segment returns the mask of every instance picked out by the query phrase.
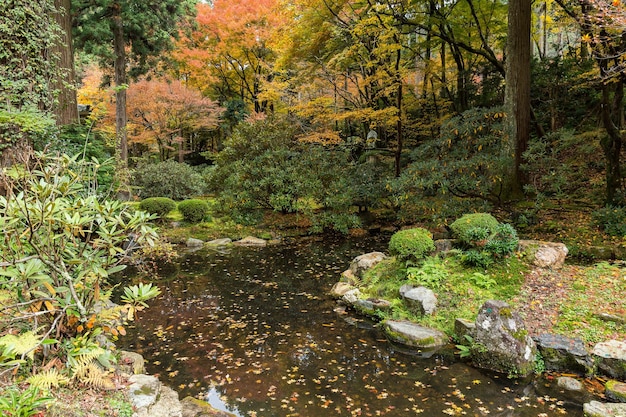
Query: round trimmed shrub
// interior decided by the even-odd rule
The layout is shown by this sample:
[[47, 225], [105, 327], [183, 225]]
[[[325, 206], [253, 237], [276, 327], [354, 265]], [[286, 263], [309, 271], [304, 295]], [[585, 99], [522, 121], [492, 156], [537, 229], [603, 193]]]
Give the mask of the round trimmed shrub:
[[182, 216], [185, 221], [192, 223], [196, 223], [201, 221], [208, 215], [209, 211], [209, 206], [206, 201], [198, 199], [188, 199], [190, 200], [185, 200], [178, 203], [178, 209]]
[[466, 214], [452, 223], [450, 227], [454, 237], [458, 238], [463, 244], [473, 247], [482, 245], [477, 245], [477, 242], [486, 241], [489, 237], [495, 233], [500, 223], [491, 214], [485, 213], [473, 213], [471, 214]]
[[422, 260], [435, 249], [434, 242], [432, 238], [432, 234], [427, 230], [422, 228], [413, 228], [400, 231], [394, 234], [391, 238], [389, 244], [389, 252], [399, 260], [416, 262]]
[[155, 214], [159, 218], [163, 218], [169, 213], [176, 208], [176, 202], [170, 198], [164, 197], [153, 197], [142, 200], [139, 204], [139, 208], [151, 214]]

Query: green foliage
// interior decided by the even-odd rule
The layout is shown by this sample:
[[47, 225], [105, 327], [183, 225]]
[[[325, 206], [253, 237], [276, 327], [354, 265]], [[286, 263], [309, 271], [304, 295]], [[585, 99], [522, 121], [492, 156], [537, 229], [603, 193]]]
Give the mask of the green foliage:
[[427, 230], [422, 228], [414, 228], [400, 231], [395, 233], [391, 238], [389, 244], [389, 251], [391, 255], [396, 256], [400, 261], [415, 262], [420, 262], [435, 249], [434, 243], [432, 238], [432, 234]]
[[140, 162], [134, 171], [131, 182], [133, 186], [138, 187], [138, 193], [142, 198], [157, 197], [167, 197], [174, 200], [181, 200], [203, 194], [205, 187], [204, 181], [201, 174], [197, 172], [190, 166], [186, 164], [169, 160], [156, 163]]
[[396, 193], [407, 196], [413, 194], [425, 196], [437, 194], [499, 203], [503, 197], [504, 179], [511, 160], [506, 151], [505, 112], [500, 107], [487, 109], [471, 109], [458, 116], [449, 119], [442, 125], [440, 136], [416, 148], [410, 153], [411, 162], [393, 186]]
[[519, 245], [519, 239], [516, 230], [509, 224], [498, 224], [493, 235], [490, 237], [485, 246], [486, 251], [496, 258], [508, 256], [514, 253], [517, 249]]
[[488, 274], [484, 274], [479, 272], [473, 272], [469, 277], [470, 281], [477, 286], [486, 289], [490, 289], [498, 283]]
[[177, 207], [176, 202], [170, 198], [166, 197], [150, 197], [142, 200], [139, 204], [139, 208], [142, 210], [155, 215], [159, 218], [163, 218]]
[[436, 289], [441, 288], [448, 276], [448, 271], [445, 265], [439, 257], [427, 257], [420, 267], [407, 267], [407, 277], [408, 281], [415, 284], [424, 286], [431, 289]]
[[44, 407], [52, 402], [53, 398], [41, 395], [39, 389], [35, 387], [30, 387], [21, 392], [18, 387], [12, 386], [7, 389], [4, 389], [0, 395], [0, 414], [7, 417], [29, 417], [34, 416], [40, 413]]
[[53, 83], [60, 74], [56, 64], [56, 56], [53, 52], [55, 44], [60, 40], [60, 29], [54, 18], [54, 2], [50, 0], [42, 1], [16, 0], [0, 2], [0, 37], [2, 44], [0, 51], [0, 109], [10, 111], [29, 111], [29, 109], [41, 109], [45, 112], [50, 111], [54, 102], [56, 93]]
[[478, 238], [487, 239], [491, 234], [495, 232], [499, 222], [491, 214], [485, 213], [473, 213], [469, 214], [466, 214], [452, 223], [450, 226], [453, 236], [460, 240], [464, 244], [472, 247], [479, 241]]
[[155, 67], [155, 61], [163, 51], [170, 49], [173, 44], [173, 40], [178, 34], [178, 24], [193, 16], [195, 2], [190, 0], [163, 0], [157, 3], [147, 2], [140, 0], [107, 0], [95, 2], [88, 0], [73, 0], [71, 3], [74, 22], [73, 39], [76, 47], [101, 59], [104, 66], [113, 66], [113, 53], [114, 31], [118, 20], [114, 18], [114, 13], [119, 13], [119, 20], [123, 22], [123, 33], [124, 44], [120, 47], [126, 47], [127, 63], [132, 63], [129, 67], [129, 73], [133, 77], [143, 74]]
[[211, 190], [218, 195], [218, 210], [247, 224], [253, 224], [258, 218], [259, 209], [272, 210], [284, 213], [298, 213], [307, 217], [313, 225], [314, 231], [329, 229], [344, 231], [359, 224], [359, 219], [351, 212], [355, 199], [350, 186], [348, 155], [344, 150], [302, 143], [295, 139], [296, 133], [293, 123], [286, 119], [267, 119], [253, 123], [240, 123], [225, 144], [225, 148], [217, 155], [215, 168], [208, 172], [208, 182]]
[[[14, 298], [5, 303], [0, 327], [29, 329], [38, 339], [38, 344], [28, 353], [36, 363], [48, 349], [38, 347], [49, 343], [49, 335], [89, 334], [89, 338], [103, 336], [105, 340], [124, 332], [121, 319], [130, 306], [108, 306], [107, 278], [110, 274], [123, 269], [126, 252], [124, 245], [132, 234], [137, 245], [150, 245], [156, 237], [155, 231], [149, 224], [149, 217], [145, 212], [132, 210], [130, 206], [118, 201], [108, 201], [101, 198], [90, 184], [94, 180], [83, 175], [95, 175], [95, 164], [64, 155], [58, 157], [36, 154], [27, 166], [16, 166], [4, 171], [3, 181], [6, 185], [6, 195], [0, 197], [0, 228], [2, 232], [0, 255], [6, 264], [0, 275], [0, 290], [10, 291]], [[68, 345], [59, 339], [60, 344], [52, 350], [70, 362], [71, 352], [63, 349]]]
[[197, 223], [204, 220], [209, 213], [209, 206], [207, 202], [203, 200], [197, 199], [192, 199], [188, 200], [185, 200], [178, 203], [178, 210], [182, 215], [184, 220], [191, 223]]
[[559, 198], [589, 198], [590, 196], [602, 199], [604, 195], [603, 180], [605, 163], [603, 159], [603, 152], [600, 146], [601, 139], [607, 134], [600, 130], [593, 130], [582, 133], [578, 133], [573, 130], [562, 129], [548, 134], [540, 138], [531, 137], [527, 150], [524, 154], [525, 162], [522, 167], [528, 176], [528, 184], [525, 188], [527, 192], [537, 195], [540, 201], [546, 197]]
[[606, 233], [612, 236], [617, 236], [622, 237], [626, 236], [626, 208], [622, 207], [607, 206], [597, 210], [592, 213], [592, 220], [594, 224]]
[[487, 252], [483, 250], [470, 249], [461, 253], [461, 258], [464, 264], [481, 268], [486, 269], [490, 267], [494, 261], [491, 255]]
[[45, 142], [46, 139], [52, 137], [55, 130], [55, 122], [50, 116], [35, 109], [27, 109], [20, 111], [7, 111], [0, 109], [0, 151], [24, 140], [34, 144]]

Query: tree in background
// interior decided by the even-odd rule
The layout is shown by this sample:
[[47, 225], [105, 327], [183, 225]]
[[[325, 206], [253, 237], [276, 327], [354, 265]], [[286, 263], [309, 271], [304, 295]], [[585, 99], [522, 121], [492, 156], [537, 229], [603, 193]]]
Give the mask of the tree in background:
[[198, 132], [216, 129], [218, 125], [218, 119], [223, 110], [215, 102], [202, 96], [198, 91], [186, 87], [179, 81], [153, 79], [149, 81], [144, 80], [132, 85], [128, 93], [128, 100], [129, 122], [128, 127], [129, 141], [156, 147], [161, 161], [169, 159], [172, 152], [178, 148], [178, 156], [179, 162], [183, 162], [183, 157], [189, 146], [186, 146]]
[[134, 77], [156, 68], [156, 63], [161, 53], [173, 47], [172, 37], [178, 35], [178, 25], [193, 14], [194, 0], [163, 0], [157, 1], [135, 0], [73, 0], [72, 10], [75, 17], [74, 28], [74, 38], [76, 46], [100, 58], [102, 66], [113, 67], [116, 111], [116, 134], [119, 144], [120, 159], [124, 166], [127, 162], [128, 150], [126, 126], [127, 122], [126, 105], [126, 91], [128, 87], [128, 75]]
[[55, 8], [54, 17], [61, 30], [60, 36], [54, 49], [58, 62], [56, 66], [60, 69], [59, 74], [55, 82], [55, 87], [59, 92], [57, 103], [54, 107], [57, 125], [61, 126], [78, 123], [79, 119], [75, 80], [74, 55], [72, 40], [72, 31], [71, 0], [54, 0]]

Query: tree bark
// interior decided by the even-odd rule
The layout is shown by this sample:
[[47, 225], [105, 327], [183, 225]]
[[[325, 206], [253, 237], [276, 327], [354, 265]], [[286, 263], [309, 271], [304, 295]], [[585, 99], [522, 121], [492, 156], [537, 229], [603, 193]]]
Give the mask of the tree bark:
[[114, 52], [115, 56], [114, 67], [115, 97], [116, 95], [116, 134], [118, 142], [120, 161], [123, 167], [127, 167], [128, 151], [127, 135], [126, 128], [127, 124], [126, 103], [126, 91], [127, 87], [126, 68], [126, 59], [124, 33], [123, 22], [119, 6], [113, 8], [114, 15], [113, 16]]
[[510, 154], [513, 163], [509, 175], [510, 190], [508, 190], [511, 197], [519, 196], [523, 191], [522, 187], [525, 182], [524, 174], [520, 168], [523, 158], [523, 154], [527, 148], [530, 134], [531, 124], [530, 91], [530, 68], [531, 44], [530, 40], [531, 18], [531, 0], [510, 0], [508, 14], [508, 30], [506, 68], [505, 105], [508, 113], [509, 129], [509, 142], [507, 150]]
[[60, 69], [58, 78], [54, 82], [53, 88], [59, 91], [58, 102], [54, 107], [54, 112], [57, 126], [79, 123], [79, 118], [75, 85], [75, 79], [74, 60], [71, 30], [72, 32], [72, 20], [70, 10], [71, 4], [71, 0], [54, 0], [55, 11], [54, 17], [61, 30], [61, 36], [53, 52], [58, 58], [57, 66]]
[[[601, 141], [606, 163], [606, 205], [620, 204], [618, 192], [622, 187], [620, 156], [622, 145], [622, 135], [620, 131], [624, 96], [624, 83], [621, 79], [610, 85], [602, 84], [602, 119], [607, 135]], [[614, 96], [611, 104], [609, 89], [612, 84], [614, 87]]]

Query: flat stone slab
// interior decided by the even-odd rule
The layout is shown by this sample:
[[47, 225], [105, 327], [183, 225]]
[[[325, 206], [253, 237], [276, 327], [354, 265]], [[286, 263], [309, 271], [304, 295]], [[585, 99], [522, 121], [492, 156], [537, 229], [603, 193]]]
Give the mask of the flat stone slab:
[[576, 379], [571, 377], [559, 377], [557, 380], [557, 386], [567, 391], [582, 392], [584, 391], [584, 387], [583, 383]]
[[360, 312], [366, 315], [375, 316], [377, 312], [382, 311], [388, 311], [391, 307], [391, 302], [383, 299], [359, 299], [354, 303], [354, 307]]
[[449, 342], [448, 338], [446, 334], [437, 330], [425, 327], [409, 321], [404, 321], [386, 320], [383, 326], [386, 334], [392, 341], [414, 348], [421, 350], [433, 350], [445, 345]]
[[129, 389], [129, 399], [132, 405], [138, 409], [151, 406], [151, 405], [155, 404], [161, 389], [161, 385], [157, 377], [141, 374], [131, 376], [128, 380], [130, 384]]
[[541, 353], [547, 370], [576, 372], [588, 375], [592, 373], [593, 363], [582, 339], [570, 338], [560, 335], [545, 333], [534, 338], [537, 347]]
[[267, 242], [266, 240], [250, 236], [249, 236], [237, 241], [233, 242], [234, 245], [241, 246], [253, 246], [262, 247], [267, 246]]
[[188, 238], [186, 242], [186, 246], [190, 248], [198, 248], [203, 246], [205, 242], [199, 239], [192, 238]]
[[596, 345], [593, 350], [593, 356], [599, 371], [614, 378], [621, 380], [626, 380], [626, 343], [615, 340], [608, 340], [610, 341], [601, 342]]
[[622, 417], [626, 416], [626, 404], [622, 403], [603, 403], [596, 401], [592, 401], [584, 404], [583, 409], [585, 417]]
[[216, 246], [225, 246], [230, 245], [233, 243], [232, 239], [228, 238], [219, 238], [221, 239], [216, 239], [206, 242], [207, 245]]

